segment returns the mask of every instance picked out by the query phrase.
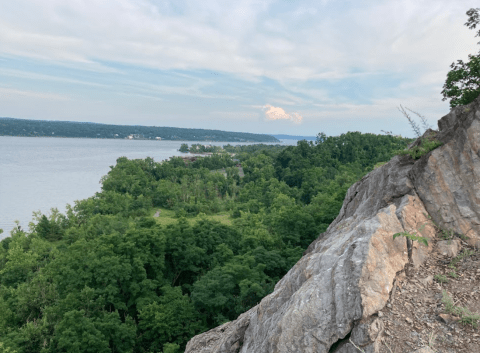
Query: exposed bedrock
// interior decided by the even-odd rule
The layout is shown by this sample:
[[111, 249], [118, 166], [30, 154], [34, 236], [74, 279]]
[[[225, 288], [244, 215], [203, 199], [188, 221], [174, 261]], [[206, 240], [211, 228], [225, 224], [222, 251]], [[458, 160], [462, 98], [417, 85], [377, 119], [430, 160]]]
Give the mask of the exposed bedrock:
[[[393, 234], [400, 232], [415, 232], [429, 239], [435, 237], [435, 229], [427, 216], [442, 226], [467, 235], [472, 243], [479, 244], [480, 181], [480, 100], [478, 99], [467, 106], [457, 107], [439, 121], [439, 133], [429, 130], [424, 136], [435, 136], [445, 144], [415, 161], [408, 156], [396, 157], [386, 164], [370, 173], [349, 189], [339, 215], [324, 233], [308, 247], [303, 256], [295, 265], [276, 285], [274, 291], [253, 308], [233, 321], [192, 338], [187, 345], [186, 352], [250, 353], [305, 352], [327, 353], [331, 349], [337, 353], [347, 353], [356, 351], [351, 341], [366, 352], [377, 352], [379, 339], [383, 331], [383, 321], [375, 315], [388, 301], [396, 274], [409, 262], [406, 239], [402, 237], [393, 238]], [[411, 257], [413, 264], [417, 266], [425, 260], [432, 248], [414, 242]]]
[[456, 107], [447, 115], [438, 121], [439, 132], [436, 138], [445, 144], [431, 152], [427, 158], [422, 158], [413, 166], [409, 176], [415, 186], [416, 191], [423, 202], [432, 219], [443, 228], [452, 230], [457, 233], [466, 235], [470, 244], [474, 246], [480, 246], [480, 112], [480, 99], [478, 98], [468, 105]]

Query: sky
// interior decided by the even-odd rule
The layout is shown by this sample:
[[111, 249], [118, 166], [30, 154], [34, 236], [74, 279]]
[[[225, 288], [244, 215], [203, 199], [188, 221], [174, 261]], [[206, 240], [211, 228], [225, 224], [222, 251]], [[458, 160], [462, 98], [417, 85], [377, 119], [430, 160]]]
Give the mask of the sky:
[[83, 121], [111, 124], [183, 127], [245, 132], [314, 136], [321, 132], [333, 137], [351, 131], [382, 134], [382, 130], [409, 137], [415, 136], [401, 108], [420, 124], [420, 118], [413, 111], [423, 116], [433, 128], [437, 128], [437, 120], [450, 112], [449, 99], [442, 101], [442, 92], [451, 64], [459, 60], [468, 61], [468, 54], [477, 55], [480, 49], [478, 32], [463, 25], [468, 21], [467, 11], [479, 5], [477, 1], [449, 0], [392, 0], [238, 1], [76, 0], [16, 0], [0, 2], [0, 116], [25, 119]]

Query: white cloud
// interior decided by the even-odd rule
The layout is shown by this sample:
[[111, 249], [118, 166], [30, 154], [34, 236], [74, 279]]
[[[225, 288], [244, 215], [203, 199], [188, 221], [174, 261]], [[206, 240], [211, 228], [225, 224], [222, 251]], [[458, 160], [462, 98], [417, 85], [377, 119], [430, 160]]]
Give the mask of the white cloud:
[[100, 87], [111, 88], [111, 86], [97, 83], [84, 80], [79, 80], [62, 77], [36, 73], [32, 72], [10, 69], [0, 69], [0, 76], [8, 76], [25, 79], [31, 80], [48, 81], [52, 81], [68, 83]]
[[267, 120], [289, 120], [295, 123], [300, 124], [302, 121], [303, 117], [299, 114], [295, 112], [293, 113], [286, 113], [285, 110], [279, 107], [275, 107], [268, 104], [267, 104], [262, 108], [267, 109], [265, 112], [265, 116]]
[[[2, 79], [12, 78], [46, 80], [49, 93], [37, 92], [36, 88], [21, 86], [12, 80], [0, 93], [10, 97], [64, 97], [50, 91], [55, 81], [83, 85], [89, 79], [76, 72], [65, 79], [60, 76], [72, 68], [119, 73], [98, 81], [91, 78], [92, 94], [118, 91], [169, 102], [173, 95], [190, 97], [185, 105], [189, 110], [202, 99], [222, 98], [235, 101], [229, 109], [243, 111], [239, 105], [252, 106], [267, 102], [266, 110], [267, 122], [277, 120], [305, 122], [295, 128], [304, 127], [315, 118], [349, 119], [355, 117], [385, 119], [393, 115], [403, 119], [397, 108], [399, 104], [435, 117], [448, 103], [441, 102], [440, 93], [451, 63], [460, 59], [468, 61], [468, 54], [478, 53], [478, 29], [470, 30], [463, 24], [467, 21], [466, 10], [475, 6], [474, 2], [442, 0], [368, 0], [363, 2], [305, 1], [288, 5], [279, 2], [246, 0], [231, 2], [212, 0], [161, 1], [147, 0], [18, 0], [3, 2], [0, 14], [0, 58], [28, 58], [25, 70], [19, 65], [17, 71], [2, 69]], [[360, 91], [372, 77], [385, 77], [385, 95], [382, 87], [382, 97], [367, 96], [363, 98], [373, 104], [342, 104], [354, 99], [323, 83], [333, 83], [354, 77]], [[188, 71], [177, 75], [192, 76], [192, 82], [146, 79], [135, 75], [134, 70], [121, 64], [165, 70], [178, 69]], [[211, 70], [223, 73], [222, 78], [241, 78], [223, 91], [214, 86], [216, 78], [201, 80], [195, 70]], [[121, 110], [126, 102], [112, 99], [104, 107]], [[78, 115], [87, 114], [88, 102], [79, 101]], [[288, 111], [301, 111], [302, 115], [287, 112], [275, 106], [287, 107]], [[198, 116], [207, 117], [211, 113], [198, 110]], [[237, 119], [235, 114], [225, 114], [225, 119]], [[51, 70], [41, 71], [48, 64]], [[214, 109], [227, 110], [225, 105]], [[40, 67], [34, 76], [34, 66]], [[351, 73], [353, 67], [361, 73]]]
[[[0, 15], [0, 52], [17, 55], [53, 60], [74, 62], [86, 66], [97, 60], [129, 63], [165, 69], [175, 68], [186, 69], [204, 68], [249, 76], [263, 75], [278, 80], [304, 80], [314, 78], [338, 78], [348, 76], [348, 70], [352, 65], [371, 71], [386, 69], [407, 72], [411, 66], [435, 65], [435, 69], [445, 68], [461, 52], [468, 54], [469, 48], [474, 48], [473, 32], [464, 27], [468, 6], [449, 1], [386, 1], [368, 2], [360, 7], [354, 4], [339, 12], [335, 2], [302, 6], [289, 12], [276, 13], [273, 2], [242, 1], [238, 2], [198, 1], [174, 2], [180, 8], [177, 14], [168, 3], [162, 6], [146, 0], [87, 1], [59, 0], [18, 0], [8, 3]], [[298, 27], [308, 20], [304, 28]], [[280, 32], [273, 32], [278, 25]]]

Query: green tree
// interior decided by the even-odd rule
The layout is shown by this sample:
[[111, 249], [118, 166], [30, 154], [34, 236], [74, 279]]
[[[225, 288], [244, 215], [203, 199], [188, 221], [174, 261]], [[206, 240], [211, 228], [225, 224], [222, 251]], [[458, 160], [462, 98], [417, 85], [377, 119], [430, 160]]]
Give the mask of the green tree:
[[180, 148], [179, 150], [180, 152], [184, 152], [185, 153], [189, 151], [189, 149], [188, 144], [182, 143]]
[[180, 287], [172, 287], [168, 285], [161, 288], [162, 294], [156, 301], [141, 308], [139, 312], [139, 329], [142, 330], [142, 342], [148, 346], [150, 351], [160, 351], [161, 347], [168, 343], [176, 343], [184, 349], [187, 341], [196, 334], [207, 328], [203, 324], [188, 295], [183, 295]]
[[195, 282], [192, 294], [192, 299], [196, 307], [202, 315], [206, 315], [208, 325], [219, 325], [236, 318], [241, 313], [252, 307], [273, 289], [269, 282], [269, 279], [262, 270], [266, 269], [264, 264], [257, 264], [253, 256], [245, 255], [240, 255], [233, 258], [223, 266], [215, 268]]
[[61, 321], [56, 325], [55, 344], [58, 352], [79, 353], [96, 352], [111, 352], [113, 351], [126, 353], [131, 352], [135, 343], [136, 330], [136, 326], [133, 320], [127, 316], [122, 324], [118, 311], [110, 312], [103, 311], [96, 317], [89, 317], [82, 308], [81, 310], [73, 310], [65, 313]]
[[[453, 108], [459, 105], [465, 105], [470, 103], [478, 97], [480, 93], [480, 53], [476, 56], [469, 54], [470, 61], [465, 63], [461, 60], [457, 60], [457, 65], [453, 62], [450, 67], [454, 69], [447, 74], [447, 79], [443, 87], [442, 93], [444, 97], [442, 101], [451, 98], [450, 104], [450, 108]], [[479, 8], [475, 9], [472, 8], [465, 13], [469, 16], [469, 20], [465, 24], [469, 29], [476, 28], [476, 26], [479, 22]], [[480, 36], [480, 29], [476, 35], [476, 36]]]

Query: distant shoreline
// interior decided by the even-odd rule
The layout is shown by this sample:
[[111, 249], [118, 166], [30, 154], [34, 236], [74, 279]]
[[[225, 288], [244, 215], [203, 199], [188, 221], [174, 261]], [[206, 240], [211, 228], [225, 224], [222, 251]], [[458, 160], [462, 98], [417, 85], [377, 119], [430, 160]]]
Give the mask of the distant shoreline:
[[85, 139], [96, 140], [100, 139], [105, 140], [110, 140], [133, 141], [144, 141], [161, 142], [165, 141], [188, 142], [214, 142], [237, 143], [253, 143], [257, 144], [266, 143], [273, 143], [282, 144], [281, 140], [280, 142], [263, 141], [242, 141], [220, 140], [199, 140], [201, 139], [193, 140], [182, 140], [164, 139], [160, 140], [150, 139], [134, 139], [122, 138], [118, 138], [96, 137], [98, 138], [90, 137], [77, 137], [55, 136], [35, 136], [13, 135], [0, 135], [0, 137], [13, 137], [36, 138], [53, 138], [76, 139]]
[[0, 117], [0, 136], [33, 137], [83, 138], [100, 139], [156, 140], [183, 141], [242, 142], [280, 142], [277, 138], [272, 135], [268, 134], [228, 131], [207, 129], [149, 126], [135, 125], [122, 125], [82, 122], [54, 121], [8, 118], [4, 118]]

